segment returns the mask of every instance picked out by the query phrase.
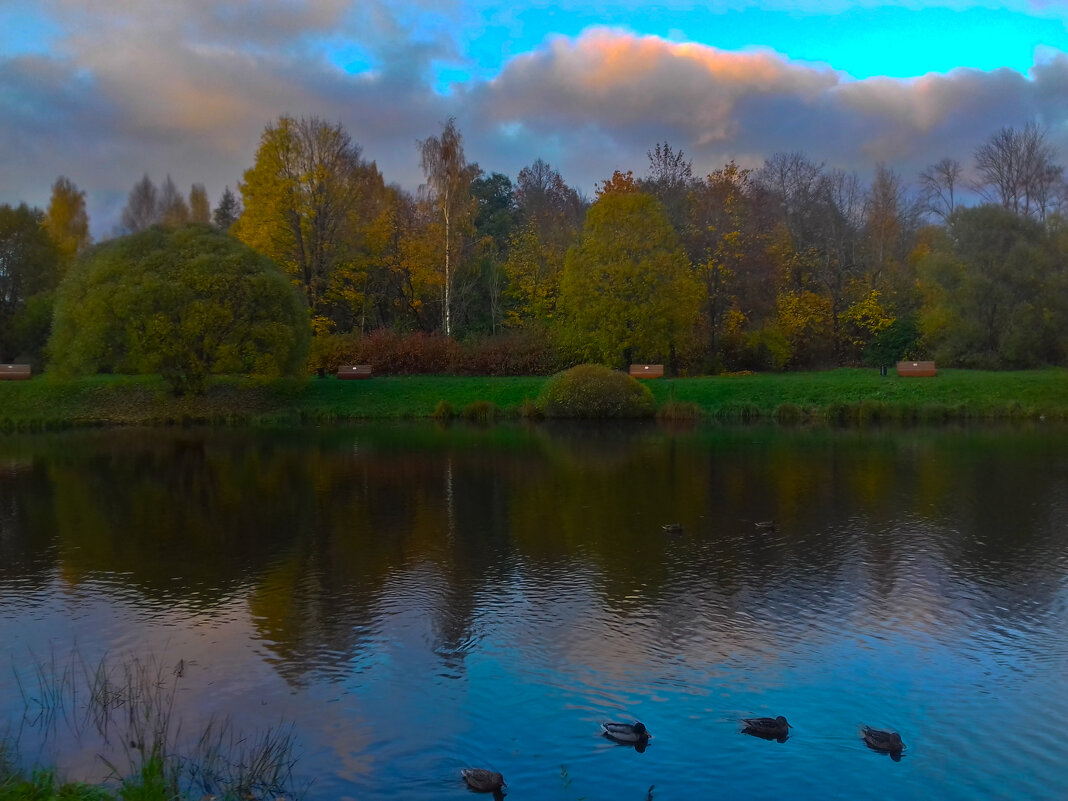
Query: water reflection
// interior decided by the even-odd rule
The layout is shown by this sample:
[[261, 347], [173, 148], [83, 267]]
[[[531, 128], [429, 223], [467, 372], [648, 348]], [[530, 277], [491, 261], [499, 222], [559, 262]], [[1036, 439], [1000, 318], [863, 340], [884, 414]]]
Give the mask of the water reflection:
[[[1061, 429], [860, 432], [706, 428], [680, 435], [651, 427], [450, 429], [410, 426], [278, 432], [98, 431], [0, 440], [0, 638], [12, 645], [39, 648], [68, 634], [72, 619], [88, 620], [109, 649], [157, 639], [192, 653], [190, 673], [214, 673], [196, 690], [201, 704], [247, 702], [249, 695], [315, 729], [312, 763], [325, 797], [441, 797], [433, 776], [455, 775], [449, 760], [514, 764], [504, 774], [545, 788], [545, 765], [530, 767], [522, 728], [554, 732], [554, 743], [537, 743], [538, 760], [569, 764], [569, 782], [590, 781], [594, 798], [629, 781], [672, 787], [652, 774], [704, 757], [702, 743], [776, 769], [800, 797], [832, 797], [805, 772], [817, 764], [846, 788], [869, 780], [844, 755], [864, 744], [854, 734], [862, 717], [895, 717], [926, 734], [927, 754], [940, 757], [901, 782], [937, 781], [945, 754], [977, 745], [934, 730], [931, 721], [945, 713], [1010, 729], [1028, 711], [1068, 710], [1068, 640], [1059, 624], [1068, 608], [1068, 433]], [[658, 744], [642, 757], [650, 773], [633, 777], [597, 746], [599, 720], [638, 715], [657, 721]], [[987, 766], [956, 797], [979, 797], [1022, 760], [1046, 779], [1067, 779], [1055, 743], [1028, 743], [1003, 769]], [[800, 724], [783, 748], [751, 750], [736, 721], [783, 705]], [[386, 769], [411, 778], [388, 791], [373, 780]], [[707, 778], [740, 786], [727, 761]]]

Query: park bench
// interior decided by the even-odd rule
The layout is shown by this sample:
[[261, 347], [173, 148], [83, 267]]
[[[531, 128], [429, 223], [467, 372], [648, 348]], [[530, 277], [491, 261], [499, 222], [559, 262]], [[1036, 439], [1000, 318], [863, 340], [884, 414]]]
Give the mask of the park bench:
[[937, 373], [934, 361], [903, 361], [896, 364], [898, 376], [907, 377], [935, 377]]
[[366, 379], [372, 377], [372, 366], [368, 364], [363, 365], [341, 366], [338, 368], [337, 375], [338, 379], [346, 380], [355, 379]]
[[664, 376], [664, 368], [662, 364], [632, 364], [629, 368], [629, 373], [632, 377], [645, 379], [660, 378]]
[[29, 364], [0, 364], [0, 380], [25, 380], [30, 378], [31, 374], [31, 369]]

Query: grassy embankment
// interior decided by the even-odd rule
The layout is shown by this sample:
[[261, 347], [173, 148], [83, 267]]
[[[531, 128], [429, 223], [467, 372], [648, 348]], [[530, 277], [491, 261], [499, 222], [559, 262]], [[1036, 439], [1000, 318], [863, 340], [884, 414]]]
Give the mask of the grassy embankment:
[[[414, 419], [431, 417], [443, 400], [458, 414], [480, 400], [494, 405], [502, 416], [529, 415], [546, 377], [499, 378], [432, 376], [378, 377], [369, 380], [291, 379], [263, 383], [241, 378], [214, 378], [205, 396], [176, 399], [157, 376], [103, 376], [61, 381], [44, 376], [27, 381], [0, 382], [0, 430], [38, 430], [89, 425], [147, 425], [201, 423], [221, 425], [292, 424], [368, 419]], [[665, 414], [728, 420], [774, 419], [780, 421], [878, 422], [882, 421], [931, 422], [966, 419], [1068, 419], [1068, 369], [1004, 372], [941, 370], [936, 378], [883, 377], [872, 369], [842, 369], [818, 372], [664, 379], [647, 382]]]

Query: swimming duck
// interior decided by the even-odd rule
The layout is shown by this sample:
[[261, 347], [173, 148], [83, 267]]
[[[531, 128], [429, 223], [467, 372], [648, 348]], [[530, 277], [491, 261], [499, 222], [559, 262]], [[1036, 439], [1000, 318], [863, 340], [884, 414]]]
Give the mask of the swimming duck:
[[629, 723], [606, 722], [601, 724], [604, 736], [617, 742], [625, 744], [644, 744], [649, 740], [650, 736], [642, 722]]
[[462, 777], [470, 789], [479, 792], [492, 792], [496, 795], [501, 794], [501, 790], [506, 786], [501, 773], [482, 768], [465, 768], [460, 771]]
[[776, 738], [787, 737], [790, 726], [785, 717], [781, 715], [775, 718], [767, 717], [762, 717], [742, 719], [745, 726], [745, 731], [762, 736]]
[[661, 526], [663, 532], [668, 533], [683, 533], [683, 527], [681, 523], [669, 523]]
[[758, 521], [754, 524], [756, 529], [758, 530], [774, 532], [777, 530], [777, 523], [773, 520], [768, 520], [766, 521]]
[[882, 752], [893, 754], [899, 754], [905, 747], [900, 736], [897, 732], [891, 732], [874, 729], [865, 725], [862, 730], [863, 739], [869, 747]]

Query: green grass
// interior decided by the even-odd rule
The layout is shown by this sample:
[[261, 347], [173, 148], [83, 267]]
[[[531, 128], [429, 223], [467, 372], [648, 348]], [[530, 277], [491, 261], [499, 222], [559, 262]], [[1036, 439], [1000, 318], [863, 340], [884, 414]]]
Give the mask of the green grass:
[[[367, 380], [289, 379], [265, 382], [233, 377], [214, 378], [204, 397], [175, 398], [158, 376], [100, 376], [62, 381], [45, 376], [26, 381], [0, 382], [0, 431], [47, 430], [74, 426], [206, 424], [219, 425], [291, 425], [365, 419], [429, 419], [446, 407], [458, 413], [477, 404], [492, 404], [502, 417], [535, 417], [533, 405], [547, 377], [465, 377], [431, 376], [378, 377]], [[659, 406], [706, 418], [732, 420], [769, 419], [791, 424], [813, 420], [845, 423], [930, 422], [953, 419], [1068, 418], [1068, 369], [1053, 368], [1012, 372], [941, 370], [935, 378], [883, 377], [874, 369], [842, 369], [818, 372], [661, 379], [647, 382]]]

